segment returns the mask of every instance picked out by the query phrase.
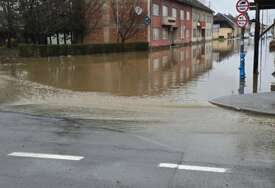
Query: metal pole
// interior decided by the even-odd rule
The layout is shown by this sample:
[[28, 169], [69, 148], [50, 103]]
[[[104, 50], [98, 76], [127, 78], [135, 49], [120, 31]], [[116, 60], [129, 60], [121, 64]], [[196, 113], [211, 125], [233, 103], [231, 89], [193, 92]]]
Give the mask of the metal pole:
[[241, 36], [241, 40], [240, 55], [240, 69], [239, 67], [240, 71], [240, 80], [245, 80], [245, 53], [244, 48], [245, 48], [244, 44], [244, 40], [245, 28], [242, 28]]
[[254, 62], [253, 75], [254, 81], [253, 88], [253, 92], [255, 93], [257, 92], [258, 84], [257, 85], [258, 79], [258, 71], [259, 53], [259, 49], [260, 31], [260, 7], [258, 1], [256, 4], [256, 11], [255, 28], [254, 46]]

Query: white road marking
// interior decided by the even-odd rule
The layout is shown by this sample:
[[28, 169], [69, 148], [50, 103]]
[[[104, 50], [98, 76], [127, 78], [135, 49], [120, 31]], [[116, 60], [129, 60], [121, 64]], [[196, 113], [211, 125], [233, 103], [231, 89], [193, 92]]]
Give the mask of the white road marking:
[[158, 167], [163, 168], [168, 168], [177, 169], [179, 165], [175, 164], [163, 163], [162, 163], [158, 165], [160, 166]]
[[187, 170], [196, 171], [211, 172], [220, 173], [224, 173], [228, 172], [228, 169], [222, 168], [207, 167], [199, 166], [182, 165], [179, 165], [178, 168], [180, 170]]
[[174, 164], [166, 163], [162, 163], [158, 165], [160, 166], [158, 167], [163, 168], [169, 168], [182, 170], [193, 171], [209, 172], [218, 173], [226, 173], [230, 172], [230, 170], [226, 168], [217, 168], [213, 167], [199, 166], [183, 165]]
[[50, 154], [34, 153], [15, 152], [10, 154], [7, 156], [18, 157], [33, 158], [48, 159], [65, 160], [79, 161], [85, 158], [81, 156], [76, 156], [62, 155]]

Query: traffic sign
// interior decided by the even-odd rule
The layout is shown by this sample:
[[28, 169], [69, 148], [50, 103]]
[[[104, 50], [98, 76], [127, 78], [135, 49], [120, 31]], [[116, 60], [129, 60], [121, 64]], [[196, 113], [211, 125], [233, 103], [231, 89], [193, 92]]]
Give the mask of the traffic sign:
[[245, 13], [249, 10], [250, 4], [248, 0], [238, 0], [237, 5], [236, 3], [236, 8], [239, 13]]
[[143, 13], [143, 9], [141, 7], [137, 6], [136, 8], [135, 6], [135, 11], [137, 15], [141, 15]]
[[237, 17], [236, 21], [237, 25], [242, 28], [246, 27], [249, 21], [247, 16], [243, 14], [241, 14]]
[[145, 16], [144, 19], [144, 21], [145, 25], [149, 25], [151, 22], [151, 20], [149, 16]]

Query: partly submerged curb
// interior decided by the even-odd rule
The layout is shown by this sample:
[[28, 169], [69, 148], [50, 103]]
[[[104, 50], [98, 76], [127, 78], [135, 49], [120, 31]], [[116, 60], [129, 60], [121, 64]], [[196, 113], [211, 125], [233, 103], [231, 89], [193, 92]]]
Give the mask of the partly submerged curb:
[[235, 95], [222, 97], [211, 100], [209, 102], [214, 105], [225, 108], [242, 112], [251, 113], [261, 115], [275, 116], [275, 92], [270, 92], [272, 93], [253, 94], [241, 95]]

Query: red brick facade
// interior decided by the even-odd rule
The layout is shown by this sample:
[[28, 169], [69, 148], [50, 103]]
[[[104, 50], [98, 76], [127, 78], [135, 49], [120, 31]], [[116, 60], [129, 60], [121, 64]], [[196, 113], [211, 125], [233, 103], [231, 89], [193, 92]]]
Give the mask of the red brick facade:
[[[145, 18], [145, 16], [149, 16], [151, 18], [151, 22], [149, 26], [145, 25], [145, 23], [141, 23], [139, 27], [141, 31], [134, 37], [125, 42], [149, 42], [150, 47], [168, 46], [172, 44], [185, 44], [191, 42], [192, 32], [192, 7], [183, 3], [179, 3], [174, 0], [151, 0], [149, 4], [147, 0], [141, 0], [141, 5], [143, 9], [142, 18]], [[110, 4], [111, 0], [108, 0], [104, 8], [104, 15], [100, 23], [100, 27], [96, 30], [87, 35], [84, 40], [85, 43], [113, 43], [117, 42], [117, 26], [114, 20]], [[166, 24], [165, 19], [172, 19], [176, 22], [172, 25]], [[158, 15], [155, 14], [157, 10], [153, 10], [158, 6]], [[165, 8], [166, 13], [162, 12]]]
[[[103, 17], [99, 23], [98, 29], [89, 33], [84, 39], [84, 43], [116, 43], [118, 40], [117, 29], [117, 25], [116, 25], [111, 6], [111, 0], [107, 0], [103, 8], [104, 10]], [[148, 28], [143, 22], [139, 25], [140, 31], [133, 37], [132, 37], [128, 40], [125, 42], [147, 42], [148, 40]], [[148, 15], [148, 7], [147, 0], [140, 0], [140, 2], [139, 6], [141, 6], [143, 10], [143, 11], [142, 15], [140, 15], [142, 18]]]
[[[182, 44], [189, 43], [191, 42], [192, 32], [192, 7], [172, 0], [152, 0], [151, 13], [151, 35], [150, 46], [154, 47], [157, 46], [164, 46], [174, 44]], [[165, 25], [163, 21], [164, 17], [173, 17], [173, 9], [177, 10], [176, 11], [176, 22], [174, 26]], [[154, 6], [159, 6], [159, 14], [158, 16], [154, 14]], [[154, 31], [155, 29], [159, 29], [160, 36], [158, 37], [154, 37]], [[164, 14], [164, 6], [168, 8], [168, 12]], [[163, 33], [168, 32], [168, 37], [163, 35], [167, 35], [167, 33], [165, 34]], [[188, 15], [188, 21], [187, 18], [187, 13]], [[183, 18], [182, 16], [181, 14], [183, 14]], [[163, 15], [166, 14], [168, 15]], [[155, 39], [158, 38], [160, 39]]]

